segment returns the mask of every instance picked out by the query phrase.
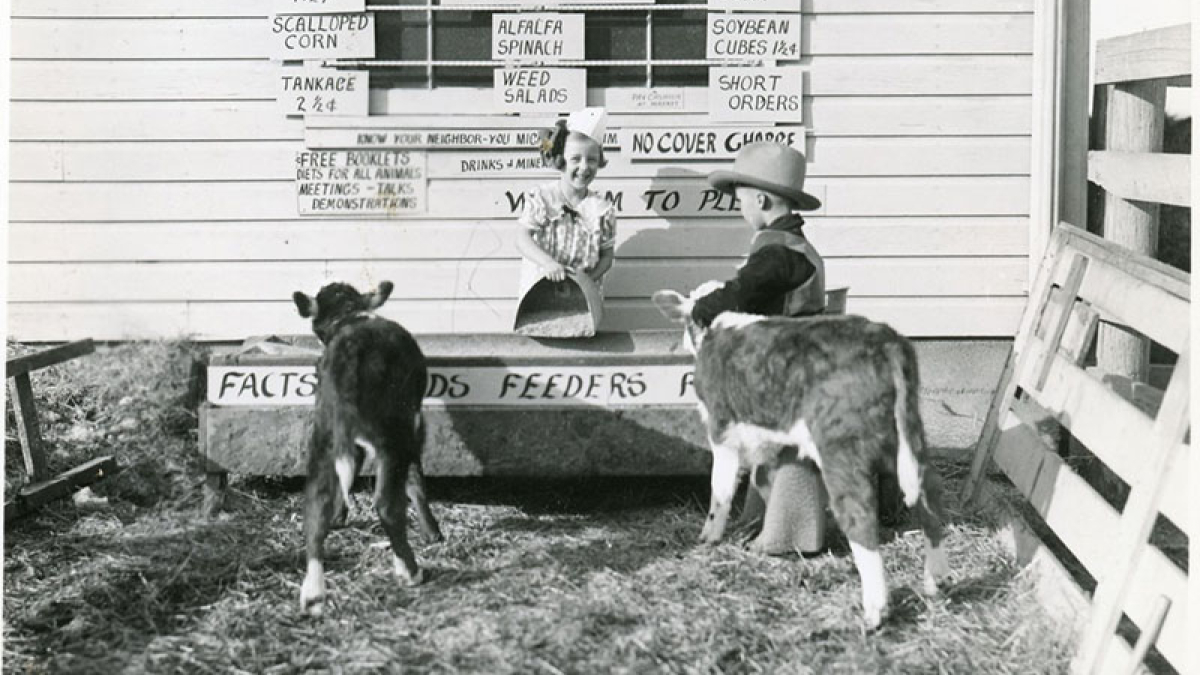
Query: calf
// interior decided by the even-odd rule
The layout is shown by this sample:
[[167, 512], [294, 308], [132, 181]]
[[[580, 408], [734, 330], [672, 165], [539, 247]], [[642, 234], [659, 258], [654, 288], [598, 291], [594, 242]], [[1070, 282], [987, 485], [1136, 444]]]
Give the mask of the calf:
[[862, 585], [864, 623], [869, 630], [878, 627], [887, 609], [888, 593], [879, 545], [877, 471], [896, 475], [907, 505], [915, 510], [926, 539], [925, 590], [935, 594], [938, 580], [950, 571], [941, 547], [942, 529], [936, 476], [925, 464], [925, 438], [918, 410], [917, 361], [911, 343], [886, 325], [854, 316], [830, 316], [801, 319], [772, 318], [729, 312], [721, 313], [706, 331], [691, 321], [691, 306], [711, 287], [704, 285], [687, 298], [673, 291], [658, 291], [652, 299], [666, 317], [686, 325], [685, 342], [696, 355], [695, 387], [714, 456], [709, 513], [699, 538], [706, 543], [717, 543], [723, 536], [740, 469], [779, 462], [780, 453], [790, 447], [819, 467], [836, 521], [849, 540]]
[[365, 462], [377, 461], [375, 508], [392, 547], [394, 568], [398, 576], [412, 586], [421, 583], [423, 576], [407, 539], [405, 490], [418, 510], [418, 520], [426, 540], [441, 541], [442, 535], [426, 500], [420, 458], [425, 436], [421, 406], [426, 388], [427, 373], [424, 356], [411, 334], [398, 324], [373, 313], [389, 297], [394, 285], [384, 280], [375, 292], [362, 294], [345, 283], [328, 283], [314, 298], [298, 291], [292, 295], [301, 317], [312, 318], [313, 330], [325, 347], [317, 366], [319, 380], [308, 457], [304, 527], [306, 544], [307, 572], [301, 590], [301, 610], [318, 616], [322, 611], [325, 592], [323, 544], [333, 521], [344, 521], [352, 482]]

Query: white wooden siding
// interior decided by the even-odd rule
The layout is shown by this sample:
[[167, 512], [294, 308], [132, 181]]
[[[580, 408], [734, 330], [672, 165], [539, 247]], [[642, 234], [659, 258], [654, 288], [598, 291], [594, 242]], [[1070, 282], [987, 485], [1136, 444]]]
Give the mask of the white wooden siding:
[[[282, 116], [273, 100], [279, 64], [268, 60], [267, 0], [15, 0], [12, 4], [9, 270], [9, 332], [20, 340], [111, 339], [184, 336], [232, 341], [250, 334], [304, 332], [288, 296], [295, 289], [315, 290], [323, 278], [398, 282], [387, 312], [419, 332], [508, 331], [516, 292], [515, 224], [505, 196], [554, 175], [532, 171], [519, 177], [464, 177], [456, 166], [470, 151], [429, 151], [428, 216], [401, 219], [298, 217], [292, 175], [294, 154], [305, 147], [305, 122]], [[850, 310], [888, 321], [913, 336], [1011, 336], [1017, 325], [1027, 287], [1033, 0], [802, 0], [806, 80], [802, 122], [809, 128], [810, 190], [823, 197], [824, 209], [807, 217], [809, 234], [828, 261], [830, 285], [851, 286]], [[734, 213], [684, 217], [647, 208], [637, 198], [648, 186], [700, 190], [704, 174], [723, 163], [631, 164], [616, 154], [595, 185], [625, 192], [616, 266], [609, 279], [606, 330], [665, 327], [646, 297], [659, 287], [685, 288], [733, 273], [751, 234]], [[434, 115], [469, 126], [492, 104], [490, 90], [376, 90], [371, 94], [371, 123], [401, 127], [405, 116]], [[703, 88], [689, 88], [687, 111], [671, 115], [613, 115], [609, 126], [706, 126]], [[588, 100], [603, 104], [606, 92], [592, 89]], [[448, 111], [474, 111], [475, 116], [445, 117]], [[309, 127], [340, 124], [327, 118]]]

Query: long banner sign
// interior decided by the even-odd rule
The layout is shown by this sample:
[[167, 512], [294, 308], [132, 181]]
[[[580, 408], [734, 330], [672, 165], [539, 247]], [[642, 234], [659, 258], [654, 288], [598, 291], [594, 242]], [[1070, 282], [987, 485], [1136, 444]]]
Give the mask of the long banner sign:
[[[606, 366], [489, 366], [446, 368], [431, 368], [426, 395], [426, 404], [454, 406], [618, 406], [692, 404], [696, 403], [692, 364], [646, 364]], [[218, 406], [281, 406], [313, 404], [318, 380], [313, 366], [209, 366], [207, 370], [207, 401]]]

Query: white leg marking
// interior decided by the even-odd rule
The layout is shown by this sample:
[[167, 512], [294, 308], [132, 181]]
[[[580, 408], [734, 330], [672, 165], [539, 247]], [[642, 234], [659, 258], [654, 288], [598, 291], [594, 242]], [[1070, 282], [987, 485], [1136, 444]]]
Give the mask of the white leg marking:
[[850, 544], [855, 564], [859, 573], [862, 590], [864, 624], [867, 630], [874, 630], [880, 625], [887, 608], [888, 600], [888, 591], [885, 572], [882, 558], [878, 550], [872, 550], [851, 541]]
[[709, 416], [708, 411], [702, 402], [697, 402], [697, 409], [699, 413], [701, 419], [704, 424], [708, 424]]
[[319, 560], [311, 559], [307, 562], [306, 575], [301, 588], [301, 596], [300, 600], [301, 610], [306, 612], [313, 616], [319, 616], [323, 610], [323, 602], [326, 591], [323, 563]]
[[938, 583], [943, 579], [949, 576], [951, 572], [950, 566], [945, 551], [939, 546], [933, 546], [926, 540], [925, 549], [924, 589], [927, 595], [935, 595], [938, 591]]
[[737, 450], [727, 446], [714, 444], [712, 448], [713, 456], [713, 463], [711, 479], [711, 495], [709, 512], [700, 536], [701, 542], [713, 544], [717, 543], [723, 536], [732, 501], [737, 488], [739, 463]]
[[822, 468], [822, 462], [818, 448], [809, 428], [804, 420], [800, 418], [791, 428], [788, 432], [789, 440], [790, 444], [795, 444], [798, 448], [798, 457], [802, 459], [806, 458], [811, 460], [816, 464], [818, 468]]
[[353, 460], [349, 457], [345, 456], [339, 456], [334, 463], [336, 473], [339, 480], [339, 484], [346, 507], [349, 509], [352, 503], [350, 497], [350, 492], [355, 476]]
[[355, 445], [361, 449], [364, 453], [363, 467], [369, 465], [377, 459], [377, 451], [375, 447], [372, 443], [360, 436], [355, 438]]
[[904, 497], [905, 504], [911, 508], [916, 504], [920, 496], [920, 470], [915, 456], [906, 436], [903, 424], [898, 420], [898, 428], [897, 478]]
[[402, 559], [400, 557], [393, 554], [393, 565], [396, 576], [409, 586], [416, 586], [421, 584], [424, 580], [424, 570], [418, 567], [415, 574], [410, 574]]

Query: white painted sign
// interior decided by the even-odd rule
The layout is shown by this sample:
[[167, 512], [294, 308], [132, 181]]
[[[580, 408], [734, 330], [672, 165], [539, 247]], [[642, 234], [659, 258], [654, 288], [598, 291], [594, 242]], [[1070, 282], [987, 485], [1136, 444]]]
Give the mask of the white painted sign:
[[544, 164], [540, 153], [531, 151], [527, 153], [516, 154], [510, 153], [503, 154], [484, 152], [450, 153], [440, 153], [430, 162], [437, 162], [437, 166], [430, 169], [440, 176], [472, 176], [539, 175], [547, 177], [558, 174], [555, 169]]
[[277, 101], [287, 115], [311, 116], [320, 115], [367, 115], [369, 106], [369, 73], [365, 71], [339, 70], [331, 68], [303, 67], [283, 67], [278, 82]]
[[605, 106], [610, 113], [653, 113], [686, 112], [685, 88], [681, 87], [652, 87], [643, 89], [616, 88], [607, 90], [605, 98]]
[[797, 126], [783, 127], [725, 127], [624, 129], [620, 131], [622, 155], [634, 161], [647, 160], [695, 160], [732, 159], [744, 145], [754, 142], [767, 141], [794, 146], [803, 152], [805, 148], [805, 128]]
[[726, 122], [750, 122], [797, 123], [802, 121], [802, 109], [803, 69], [793, 66], [775, 67], [713, 67], [709, 69], [709, 116], [712, 120]]
[[[425, 403], [450, 406], [500, 406], [523, 407], [561, 406], [617, 406], [695, 404], [692, 364], [643, 364], [604, 366], [489, 366], [446, 368], [430, 367]], [[207, 370], [207, 399], [216, 406], [268, 406], [313, 405], [319, 377], [312, 366], [209, 366]]]
[[708, 13], [707, 21], [706, 59], [752, 58], [772, 60], [796, 60], [800, 58], [801, 48], [801, 23], [799, 14], [726, 14]]
[[493, 13], [492, 18], [491, 59], [508, 61], [534, 61], [551, 62], [566, 59], [584, 59], [584, 14], [528, 13], [513, 14]]
[[406, 214], [419, 214], [427, 211], [425, 152], [382, 150], [317, 150], [297, 153], [295, 163], [299, 214], [303, 215]]
[[801, 0], [708, 0], [707, 5], [708, 10], [731, 11], [751, 11], [794, 12], [799, 13], [801, 9]]
[[582, 108], [586, 106], [586, 70], [582, 68], [496, 68], [494, 72], [494, 101], [496, 112], [507, 113], [536, 113], [540, 112], [563, 113]]
[[[537, 149], [539, 142], [541, 129], [533, 127], [527, 128], [481, 129], [475, 128], [445, 129], [357, 129], [352, 128], [307, 128], [305, 132], [305, 145], [310, 148], [376, 148], [423, 149]], [[616, 148], [619, 141], [617, 130], [610, 128], [605, 135], [605, 148]], [[554, 123], [550, 121], [545, 126], [549, 126]]]
[[374, 58], [374, 15], [370, 13], [343, 13], [339, 14], [279, 14], [271, 17], [271, 58], [281, 60], [327, 59], [340, 58]]
[[365, 0], [274, 0], [273, 7], [275, 14], [307, 14], [361, 12], [365, 11]]

